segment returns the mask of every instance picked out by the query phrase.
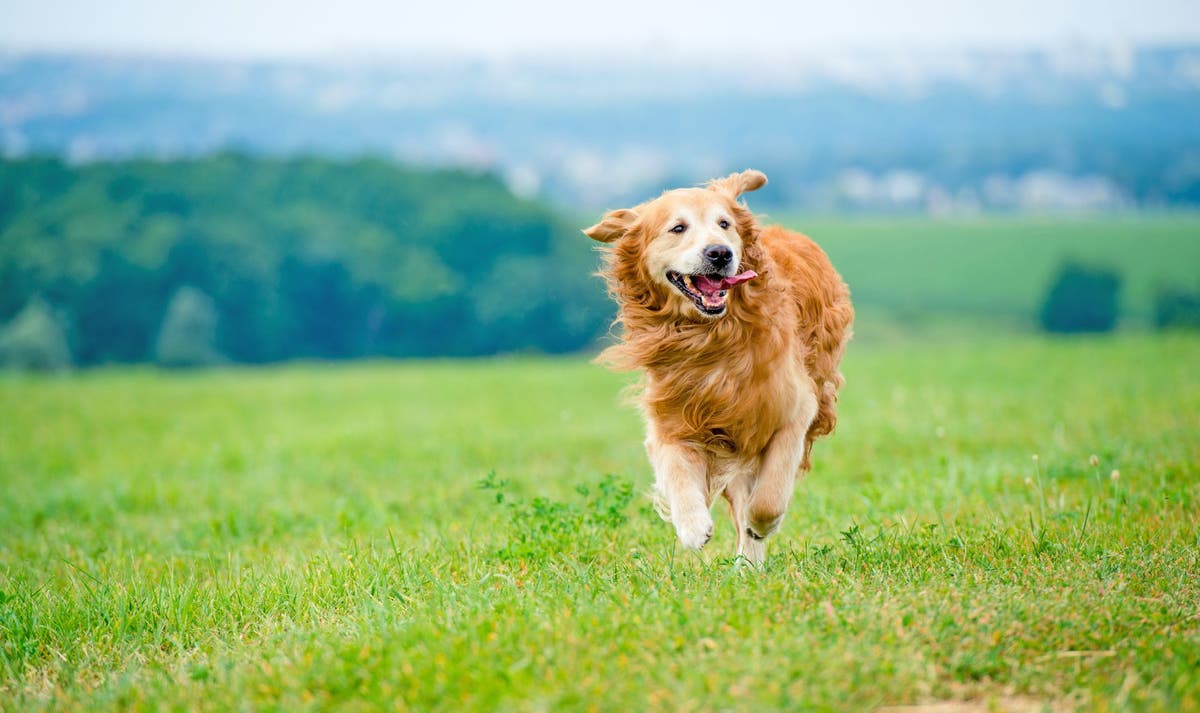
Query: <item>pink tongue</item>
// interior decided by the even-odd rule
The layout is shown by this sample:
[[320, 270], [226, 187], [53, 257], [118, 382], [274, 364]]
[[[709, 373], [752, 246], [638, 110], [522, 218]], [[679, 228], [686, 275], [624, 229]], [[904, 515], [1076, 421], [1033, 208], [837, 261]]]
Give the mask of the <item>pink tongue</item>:
[[730, 277], [726, 277], [719, 280], [713, 280], [704, 275], [696, 275], [694, 279], [694, 285], [698, 290], [707, 295], [712, 295], [720, 291], [728, 289], [757, 277], [757, 273], [751, 269]]

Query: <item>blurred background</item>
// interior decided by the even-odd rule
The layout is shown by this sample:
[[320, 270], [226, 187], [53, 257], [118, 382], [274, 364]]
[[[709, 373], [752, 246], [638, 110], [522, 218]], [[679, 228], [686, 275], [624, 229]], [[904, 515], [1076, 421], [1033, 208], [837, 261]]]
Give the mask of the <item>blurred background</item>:
[[0, 365], [40, 369], [142, 362], [181, 366], [290, 360], [588, 352], [604, 342], [613, 310], [597, 278], [594, 246], [578, 232], [604, 210], [640, 202], [660, 191], [750, 167], [766, 171], [771, 184], [748, 197], [751, 208], [817, 239], [849, 282], [860, 310], [860, 342], [1042, 332], [1064, 333], [1200, 329], [1200, 12], [1192, 1], [816, 3], [752, 1], [735, 4], [612, 2], [581, 7], [547, 0], [418, 4], [363, 0], [334, 3], [210, 1], [1, 2], [0, 38]]

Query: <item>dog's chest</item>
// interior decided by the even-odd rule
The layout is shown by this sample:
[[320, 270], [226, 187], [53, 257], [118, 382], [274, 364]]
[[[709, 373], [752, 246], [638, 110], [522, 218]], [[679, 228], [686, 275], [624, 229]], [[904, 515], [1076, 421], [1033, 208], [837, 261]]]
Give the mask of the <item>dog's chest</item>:
[[799, 390], [812, 382], [803, 374], [803, 366], [786, 359], [765, 368], [739, 370], [723, 366], [702, 370], [690, 370], [651, 375], [644, 395], [647, 416], [654, 420], [660, 433], [674, 439], [700, 444], [716, 454], [753, 456], [763, 450], [775, 432], [787, 423], [795, 411], [800, 400]]

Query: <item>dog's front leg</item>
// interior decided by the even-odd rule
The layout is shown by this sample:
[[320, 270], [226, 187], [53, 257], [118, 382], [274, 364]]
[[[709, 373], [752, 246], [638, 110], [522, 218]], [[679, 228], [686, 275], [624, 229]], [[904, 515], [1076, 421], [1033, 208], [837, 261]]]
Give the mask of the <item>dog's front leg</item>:
[[707, 465], [705, 457], [698, 450], [679, 443], [660, 442], [652, 436], [645, 443], [655, 474], [655, 488], [661, 504], [660, 510], [674, 525], [681, 544], [689, 549], [701, 549], [713, 535], [713, 522], [707, 499]]
[[748, 506], [757, 474], [757, 469], [741, 474], [729, 483], [723, 493], [730, 506], [731, 516], [737, 535], [737, 556], [755, 565], [761, 565], [765, 557], [765, 542], [757, 536], [752, 536], [752, 532], [748, 525]]
[[806, 412], [804, 417], [795, 419], [776, 432], [769, 443], [763, 457], [761, 469], [746, 503], [745, 516], [737, 521], [745, 528], [739, 535], [739, 553], [745, 555], [753, 564], [761, 564], [765, 558], [765, 544], [763, 540], [778, 530], [787, 511], [794, 489], [796, 477], [803, 461], [805, 449], [805, 438], [813, 416]]

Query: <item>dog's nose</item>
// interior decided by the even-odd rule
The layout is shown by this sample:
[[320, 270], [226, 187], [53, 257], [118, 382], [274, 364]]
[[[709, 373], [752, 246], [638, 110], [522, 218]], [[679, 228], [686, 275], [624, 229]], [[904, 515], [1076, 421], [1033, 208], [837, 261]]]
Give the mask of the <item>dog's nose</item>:
[[722, 267], [730, 263], [733, 257], [732, 250], [727, 246], [714, 244], [706, 247], [704, 251], [704, 257], [716, 267]]

